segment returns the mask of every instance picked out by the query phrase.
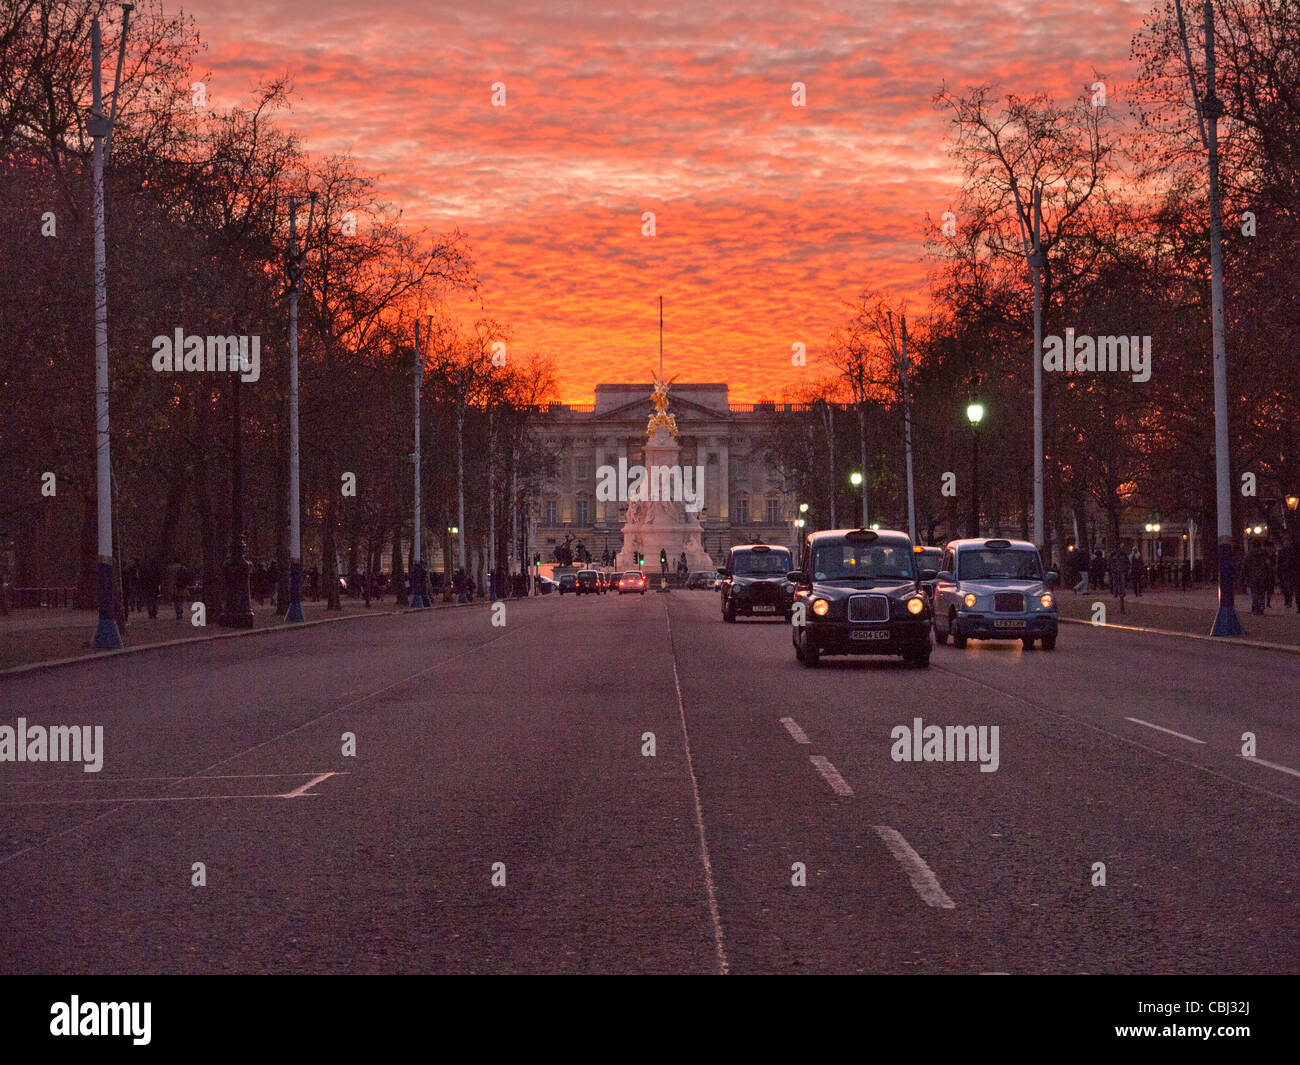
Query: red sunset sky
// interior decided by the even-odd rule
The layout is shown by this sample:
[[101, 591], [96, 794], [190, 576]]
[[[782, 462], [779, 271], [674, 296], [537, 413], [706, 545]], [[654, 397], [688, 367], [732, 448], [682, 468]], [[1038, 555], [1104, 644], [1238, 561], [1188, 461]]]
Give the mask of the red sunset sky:
[[[557, 364], [562, 400], [590, 403], [595, 383], [646, 380], [657, 358], [657, 296], [666, 298], [665, 367], [682, 380], [729, 381], [734, 401], [751, 401], [826, 372], [820, 358], [827, 334], [847, 317], [844, 303], [866, 284], [903, 296], [918, 313], [926, 306], [923, 220], [951, 208], [959, 178], [948, 147], [948, 115], [930, 102], [943, 81], [956, 91], [987, 81], [1005, 92], [1075, 98], [1098, 70], [1117, 104], [1134, 72], [1128, 60], [1131, 37], [1151, 8], [1151, 0], [1054, 3], [924, 0], [846, 3], [667, 3], [651, 0], [609, 6], [488, 0], [451, 4], [403, 0], [199, 0], [187, 6], [208, 46], [197, 73], [209, 73], [209, 101], [218, 108], [244, 101], [255, 81], [288, 72], [297, 92], [289, 122], [314, 155], [347, 151], [380, 178], [380, 192], [417, 225], [467, 232], [488, 311], [511, 324], [514, 350], [550, 353]], [[793, 342], [807, 344], [808, 368], [790, 367]], [[507, 106], [491, 107], [491, 83], [506, 84]], [[791, 84], [806, 83], [807, 107], [791, 106]], [[643, 211], [656, 213], [657, 236], [641, 235]]]

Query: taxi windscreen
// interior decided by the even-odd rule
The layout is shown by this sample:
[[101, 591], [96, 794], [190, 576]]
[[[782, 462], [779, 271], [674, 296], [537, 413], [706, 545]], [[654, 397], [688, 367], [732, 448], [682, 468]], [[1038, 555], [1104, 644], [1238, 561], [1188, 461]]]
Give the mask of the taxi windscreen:
[[1041, 580], [1043, 575], [1037, 552], [1023, 549], [990, 549], [982, 548], [963, 550], [958, 553], [958, 571], [956, 575], [959, 580], [1004, 579]]
[[861, 579], [914, 579], [911, 544], [864, 544], [838, 543], [815, 547], [812, 553], [812, 573], [814, 580]]
[[790, 569], [790, 556], [784, 551], [769, 551], [767, 552], [748, 552], [736, 554], [734, 561], [734, 574], [739, 575], [785, 575]]

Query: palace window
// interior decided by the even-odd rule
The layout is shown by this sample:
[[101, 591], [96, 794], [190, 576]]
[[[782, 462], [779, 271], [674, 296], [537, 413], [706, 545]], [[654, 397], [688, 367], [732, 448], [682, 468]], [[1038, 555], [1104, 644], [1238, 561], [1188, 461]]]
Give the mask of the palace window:
[[749, 501], [747, 495], [741, 494], [736, 498], [735, 505], [734, 522], [737, 524], [748, 524], [750, 520], [749, 511]]
[[543, 524], [547, 527], [555, 527], [559, 524], [558, 517], [558, 504], [556, 500], [552, 499], [547, 499], [544, 505], [544, 520]]
[[766, 502], [766, 522], [769, 524], [777, 524], [781, 523], [781, 501], [778, 499], [768, 499]]
[[577, 499], [575, 505], [575, 524], [581, 526], [585, 526], [589, 524], [589, 501], [585, 499]]

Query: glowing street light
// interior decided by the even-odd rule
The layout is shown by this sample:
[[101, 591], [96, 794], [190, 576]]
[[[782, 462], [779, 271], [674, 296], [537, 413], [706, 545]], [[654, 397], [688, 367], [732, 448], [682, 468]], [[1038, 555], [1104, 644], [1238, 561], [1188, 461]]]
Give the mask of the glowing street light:
[[979, 471], [978, 426], [983, 420], [985, 409], [980, 402], [971, 402], [966, 409], [966, 414], [971, 427], [972, 439], [972, 484], [970, 514], [968, 536], [975, 537], [979, 535]]

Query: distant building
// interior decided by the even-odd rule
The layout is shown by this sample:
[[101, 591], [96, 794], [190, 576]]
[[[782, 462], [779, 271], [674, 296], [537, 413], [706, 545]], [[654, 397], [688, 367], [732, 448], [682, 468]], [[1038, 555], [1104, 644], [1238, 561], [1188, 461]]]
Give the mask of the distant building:
[[[702, 466], [704, 489], [700, 520], [704, 528], [704, 548], [718, 561], [732, 544], [762, 542], [791, 545], [796, 501], [782, 490], [780, 477], [770, 466], [756, 443], [764, 413], [781, 407], [773, 404], [730, 404], [727, 384], [677, 384], [672, 385], [670, 409], [677, 419], [681, 466]], [[555, 405], [541, 434], [560, 456], [559, 472], [534, 501], [532, 549], [549, 562], [553, 547], [568, 537], [583, 542], [594, 558], [620, 549], [627, 502], [597, 500], [597, 471], [603, 464], [616, 468], [621, 457], [629, 467], [643, 464], [652, 384], [598, 384], [593, 405]]]

